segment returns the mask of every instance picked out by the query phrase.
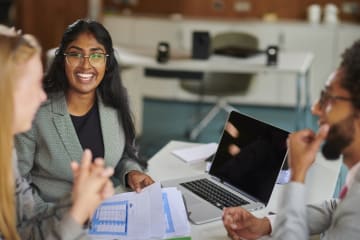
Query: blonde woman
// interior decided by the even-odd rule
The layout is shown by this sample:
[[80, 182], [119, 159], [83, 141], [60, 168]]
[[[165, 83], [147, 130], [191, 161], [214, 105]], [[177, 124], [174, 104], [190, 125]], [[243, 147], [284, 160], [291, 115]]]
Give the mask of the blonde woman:
[[90, 151], [86, 150], [82, 157], [81, 166], [77, 163], [72, 163], [72, 167], [75, 178], [71, 197], [65, 198], [53, 208], [41, 213], [33, 211], [33, 202], [31, 190], [28, 183], [20, 177], [17, 167], [17, 160], [13, 145], [13, 138], [15, 134], [29, 130], [35, 114], [41, 103], [46, 100], [46, 95], [42, 88], [42, 80], [43, 72], [40, 55], [40, 48], [36, 40], [31, 35], [22, 35], [9, 28], [0, 25], [0, 135], [0, 239], [71, 239], [78, 239], [87, 238], [83, 225], [102, 200], [113, 194], [113, 187], [109, 179], [113, 172], [113, 168], [105, 168], [102, 159], [96, 159], [92, 165], [91, 161], [92, 157]]

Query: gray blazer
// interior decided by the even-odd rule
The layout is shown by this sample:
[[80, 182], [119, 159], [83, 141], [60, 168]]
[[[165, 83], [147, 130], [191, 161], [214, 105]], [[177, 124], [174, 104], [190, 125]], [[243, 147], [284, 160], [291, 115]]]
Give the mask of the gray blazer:
[[[27, 178], [31, 183], [35, 196], [37, 208], [42, 208], [47, 206], [43, 202], [53, 202], [70, 192], [72, 188], [73, 178], [72, 171], [70, 166], [71, 160], [80, 161], [83, 150], [78, 138], [70, 116], [67, 110], [67, 106], [64, 94], [59, 93], [49, 96], [48, 100], [41, 106], [37, 114], [33, 123], [32, 129], [25, 133], [16, 136], [15, 143], [19, 161], [19, 167], [21, 175]], [[125, 138], [122, 126], [116, 110], [111, 107], [105, 106], [100, 97], [98, 97], [99, 112], [105, 152], [104, 156], [106, 165], [115, 167], [114, 180], [115, 185], [119, 183], [125, 184], [125, 175], [132, 170], [142, 170], [139, 165], [124, 154], [124, 150]]]
[[[15, 150], [14, 152], [14, 173], [16, 180], [16, 203], [17, 225], [17, 229], [21, 239], [37, 239], [41, 240], [56, 239], [78, 239], [76, 240], [85, 239], [90, 239], [83, 227], [79, 224], [67, 213], [57, 214], [65, 211], [65, 207], [72, 205], [69, 197], [62, 199], [53, 206], [55, 207], [49, 208], [45, 211], [37, 213], [33, 211], [34, 203], [31, 188], [29, 188], [29, 184], [25, 179], [20, 176], [17, 166], [17, 160]], [[0, 239], [4, 239], [3, 238], [0, 232]], [[63, 214], [63, 217], [59, 216]]]
[[272, 235], [274, 239], [308, 239], [309, 235], [322, 233], [322, 239], [329, 240], [341, 239], [352, 240], [358, 240], [360, 235], [360, 210], [359, 206], [360, 198], [360, 171], [358, 171], [355, 177], [353, 184], [345, 197], [342, 201], [336, 200], [329, 200], [317, 205], [305, 205], [305, 196], [306, 192], [303, 184], [295, 183], [289, 183], [283, 197], [281, 204], [281, 210], [276, 218], [276, 220]]

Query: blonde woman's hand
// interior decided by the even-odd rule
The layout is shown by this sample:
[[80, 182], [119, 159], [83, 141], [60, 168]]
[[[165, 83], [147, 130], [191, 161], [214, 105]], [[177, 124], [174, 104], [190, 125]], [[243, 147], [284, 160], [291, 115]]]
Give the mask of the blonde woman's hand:
[[114, 194], [114, 189], [112, 184], [109, 178], [112, 176], [114, 171], [113, 168], [105, 168], [103, 160], [99, 158], [94, 161], [94, 163], [91, 163], [92, 155], [90, 150], [85, 150], [82, 157], [81, 166], [74, 162], [72, 163], [72, 167], [74, 175], [74, 182], [72, 195], [73, 201], [73, 205], [70, 211], [71, 216], [80, 224], [83, 224], [93, 213], [101, 202], [105, 199], [110, 196]]

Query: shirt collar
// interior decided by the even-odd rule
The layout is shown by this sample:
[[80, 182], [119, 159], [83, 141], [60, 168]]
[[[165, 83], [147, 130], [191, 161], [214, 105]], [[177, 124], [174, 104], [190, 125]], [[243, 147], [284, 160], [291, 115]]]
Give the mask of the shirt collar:
[[360, 161], [352, 167], [348, 172], [346, 179], [346, 183], [345, 181], [347, 187], [350, 188], [354, 180], [354, 178], [356, 174], [360, 167]]

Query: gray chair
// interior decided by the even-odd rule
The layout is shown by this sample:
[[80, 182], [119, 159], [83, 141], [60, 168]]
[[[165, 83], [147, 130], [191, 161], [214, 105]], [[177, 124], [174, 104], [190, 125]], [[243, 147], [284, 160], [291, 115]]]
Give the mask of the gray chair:
[[[205, 73], [203, 80], [186, 79], [182, 79], [180, 83], [181, 88], [188, 92], [200, 95], [200, 100], [204, 96], [216, 96], [216, 103], [206, 115], [199, 122], [196, 126], [189, 131], [188, 136], [191, 140], [195, 140], [203, 130], [222, 109], [228, 112], [235, 109], [228, 104], [227, 96], [245, 94], [249, 88], [253, 74], [222, 73]], [[258, 50], [258, 38], [248, 33], [240, 32], [226, 32], [217, 34], [211, 38], [211, 46], [210, 50], [213, 54], [216, 50], [228, 48], [228, 49], [251, 50]]]

